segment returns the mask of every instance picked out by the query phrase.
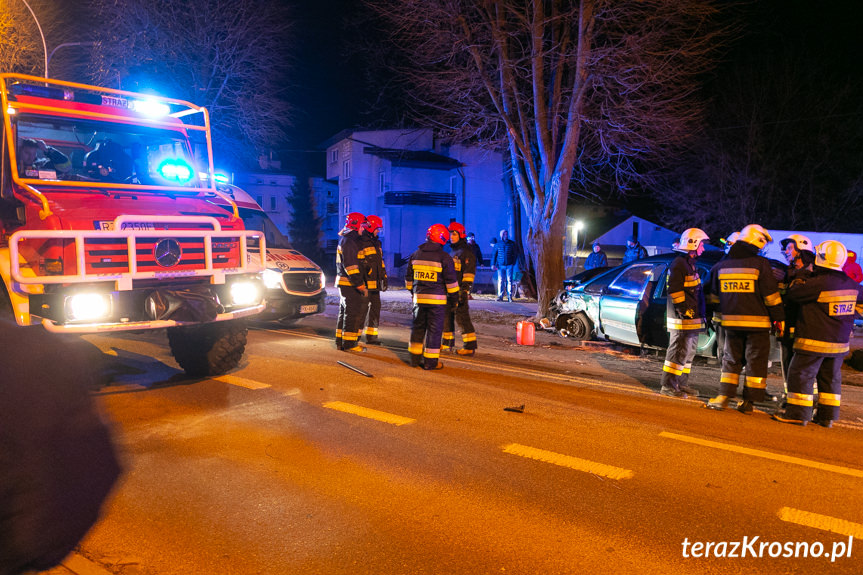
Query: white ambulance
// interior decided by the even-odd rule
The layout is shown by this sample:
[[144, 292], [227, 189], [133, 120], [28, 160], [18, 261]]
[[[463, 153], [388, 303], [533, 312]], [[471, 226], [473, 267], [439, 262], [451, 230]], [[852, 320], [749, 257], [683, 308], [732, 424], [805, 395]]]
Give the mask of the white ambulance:
[[[242, 189], [229, 184], [217, 184], [217, 190], [230, 196], [238, 206], [240, 216], [247, 230], [258, 230], [264, 232], [266, 243], [266, 255], [267, 259], [262, 278], [266, 288], [265, 301], [266, 305], [265, 310], [255, 319], [274, 320], [286, 324], [290, 324], [303, 317], [323, 312], [325, 308], [325, 276], [319, 266], [292, 247], [289, 241], [252, 197]], [[254, 260], [259, 259], [258, 253], [249, 248], [249, 257]]]

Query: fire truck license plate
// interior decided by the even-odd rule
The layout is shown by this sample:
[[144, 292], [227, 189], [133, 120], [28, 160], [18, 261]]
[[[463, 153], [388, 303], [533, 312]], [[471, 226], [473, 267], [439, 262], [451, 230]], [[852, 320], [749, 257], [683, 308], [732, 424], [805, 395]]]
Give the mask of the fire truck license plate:
[[310, 305], [304, 305], [300, 306], [300, 313], [304, 314], [309, 313], [314, 313], [318, 311], [318, 307], [315, 303]]
[[[122, 225], [122, 229], [140, 230], [145, 231], [155, 230], [156, 228], [154, 223], [146, 222], [127, 222]], [[95, 221], [94, 224], [96, 230], [105, 231], [114, 231], [114, 222], [110, 220], [106, 221]]]

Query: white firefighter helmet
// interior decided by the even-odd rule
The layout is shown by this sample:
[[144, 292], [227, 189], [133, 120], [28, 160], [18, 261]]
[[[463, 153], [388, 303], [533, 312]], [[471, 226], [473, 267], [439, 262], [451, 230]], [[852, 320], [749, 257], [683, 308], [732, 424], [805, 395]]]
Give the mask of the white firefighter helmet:
[[788, 244], [793, 241], [795, 244], [798, 251], [808, 251], [814, 253], [814, 248], [812, 242], [808, 237], [801, 234], [792, 234], [780, 241], [783, 250], [785, 250]]
[[741, 229], [738, 241], [742, 241], [753, 245], [761, 251], [768, 243], [772, 242], [772, 237], [766, 229], [757, 224], [750, 224]]
[[733, 245], [739, 238], [740, 236], [740, 232], [736, 231], [730, 234], [725, 240], [725, 245], [729, 246]]
[[677, 247], [675, 248], [677, 251], [686, 252], [697, 250], [703, 241], [709, 240], [708, 235], [702, 230], [698, 228], [689, 228], [682, 233]]
[[841, 242], [833, 240], [827, 240], [822, 242], [815, 247], [816, 258], [815, 265], [839, 271], [842, 271], [847, 259], [847, 249]]

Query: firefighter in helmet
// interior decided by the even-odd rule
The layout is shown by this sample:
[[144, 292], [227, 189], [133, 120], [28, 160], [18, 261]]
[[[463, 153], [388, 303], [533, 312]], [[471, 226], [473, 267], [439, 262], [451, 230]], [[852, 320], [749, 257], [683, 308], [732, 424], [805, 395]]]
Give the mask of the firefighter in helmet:
[[462, 334], [463, 347], [456, 353], [460, 355], [473, 356], [477, 348], [477, 340], [475, 330], [470, 317], [469, 308], [469, 295], [473, 285], [477, 264], [474, 250], [466, 241], [465, 237], [466, 233], [463, 225], [457, 222], [451, 222], [449, 226], [449, 237], [451, 245], [451, 252], [459, 286], [457, 305], [454, 309], [448, 306], [444, 325], [442, 350], [451, 350], [455, 349], [455, 338], [454, 329], [457, 322]]
[[[804, 426], [811, 420], [825, 427], [832, 427], [832, 422], [838, 419], [841, 396], [841, 369], [844, 356], [849, 352], [849, 342], [855, 315], [863, 312], [863, 288], [843, 272], [848, 250], [839, 241], [827, 240], [817, 245], [814, 271], [805, 281], [795, 282], [787, 288], [786, 300], [799, 305], [794, 343], [794, 354], [789, 366], [787, 403], [783, 414], [773, 416], [777, 421]], [[818, 381], [818, 400], [817, 411], [813, 417], [813, 382]]]
[[690, 228], [683, 232], [675, 250], [681, 253], [671, 263], [667, 277], [667, 329], [671, 338], [663, 367], [660, 393], [676, 397], [698, 396], [698, 391], [688, 386], [687, 382], [696, 350], [699, 333], [706, 329], [706, 309], [703, 289], [695, 260], [705, 249], [704, 242], [710, 239], [702, 229]]
[[379, 331], [381, 304], [380, 292], [387, 290], [387, 279], [385, 265], [383, 257], [381, 242], [378, 236], [383, 226], [383, 220], [378, 215], [368, 215], [364, 224], [362, 234], [364, 259], [365, 283], [368, 290], [369, 303], [368, 316], [365, 329], [365, 340], [367, 344], [380, 345]]
[[753, 410], [753, 403], [765, 400], [771, 329], [781, 334], [785, 316], [777, 283], [768, 260], [759, 254], [772, 239], [768, 231], [758, 224], [749, 224], [742, 229], [738, 240], [733, 244], [726, 257], [712, 267], [709, 301], [719, 305], [725, 337], [721, 368], [720, 393], [706, 404], [711, 409], [722, 410], [727, 407], [729, 398], [736, 396], [739, 378], [745, 367], [745, 381], [742, 402], [736, 407], [741, 413], [750, 414]]
[[426, 240], [410, 257], [405, 276], [405, 285], [413, 294], [413, 319], [410, 337], [409, 350], [412, 366], [429, 370], [440, 369], [444, 366], [439, 361], [441, 342], [447, 305], [456, 305], [459, 291], [459, 285], [452, 257], [442, 249], [450, 237], [449, 230], [442, 224], [434, 224], [427, 231]]
[[779, 283], [779, 289], [784, 301], [785, 311], [785, 331], [780, 339], [781, 349], [781, 364], [786, 394], [787, 392], [787, 375], [793, 353], [793, 341], [795, 333], [799, 306], [785, 297], [788, 289], [791, 285], [805, 281], [813, 273], [815, 258], [816, 258], [813, 245], [810, 239], [804, 235], [794, 233], [781, 240], [781, 244], [788, 266]]
[[365, 284], [363, 270], [364, 252], [360, 232], [365, 221], [365, 216], [357, 211], [347, 214], [344, 227], [339, 233], [340, 237], [336, 257], [336, 284], [340, 293], [340, 307], [336, 333], [336, 345], [338, 349], [351, 352], [362, 352], [366, 350], [358, 342], [363, 320], [366, 316], [368, 305], [368, 290]]

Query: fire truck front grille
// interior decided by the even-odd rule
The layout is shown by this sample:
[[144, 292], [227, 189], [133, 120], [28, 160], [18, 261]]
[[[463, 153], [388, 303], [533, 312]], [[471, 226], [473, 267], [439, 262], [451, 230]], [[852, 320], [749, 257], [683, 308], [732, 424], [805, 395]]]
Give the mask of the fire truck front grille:
[[318, 293], [322, 288], [320, 272], [288, 272], [283, 274], [283, 278], [286, 289], [291, 292], [311, 294]]
[[[180, 248], [176, 258], [168, 258], [161, 263], [156, 259], [156, 246], [162, 239], [150, 238], [139, 238], [136, 243], [135, 258], [137, 269], [142, 272], [166, 270], [175, 271], [197, 270], [206, 268], [206, 263], [204, 238], [190, 237], [192, 238], [174, 238]], [[85, 239], [86, 256], [85, 262], [88, 273], [121, 273], [129, 271], [129, 260], [126, 240], [121, 238]], [[220, 238], [212, 241], [212, 260], [214, 269], [239, 267], [239, 240], [235, 238], [226, 239]]]

